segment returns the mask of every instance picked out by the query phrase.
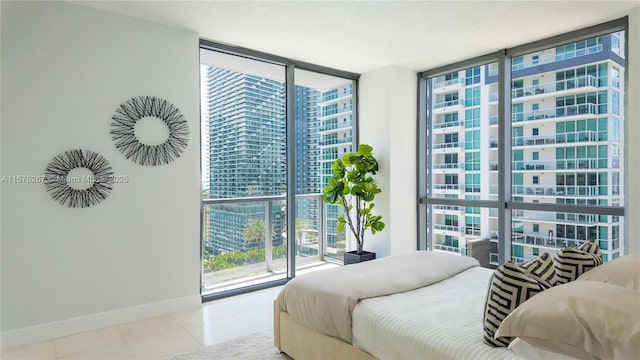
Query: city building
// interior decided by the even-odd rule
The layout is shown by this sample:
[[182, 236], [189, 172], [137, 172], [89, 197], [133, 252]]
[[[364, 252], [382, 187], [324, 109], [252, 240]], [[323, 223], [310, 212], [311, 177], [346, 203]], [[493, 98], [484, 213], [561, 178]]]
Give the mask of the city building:
[[[514, 202], [606, 206], [621, 206], [623, 199], [623, 132], [624, 116], [622, 102], [624, 89], [624, 33], [618, 32], [512, 58], [512, 122], [512, 144], [505, 146], [511, 153], [512, 198]], [[454, 72], [435, 78], [430, 82], [431, 100], [429, 104], [433, 141], [430, 146], [433, 196], [453, 199], [498, 200], [498, 107], [497, 68], [495, 63]], [[625, 252], [620, 241], [623, 220], [616, 216], [518, 210], [512, 211], [511, 261], [520, 262], [545, 252], [553, 253], [563, 246], [576, 246], [591, 240], [599, 241], [605, 262]], [[433, 204], [431, 209], [433, 218], [433, 249], [467, 254], [468, 245], [480, 239], [488, 239], [498, 243], [498, 209]], [[489, 264], [498, 265], [498, 258], [495, 244], [489, 258]]]

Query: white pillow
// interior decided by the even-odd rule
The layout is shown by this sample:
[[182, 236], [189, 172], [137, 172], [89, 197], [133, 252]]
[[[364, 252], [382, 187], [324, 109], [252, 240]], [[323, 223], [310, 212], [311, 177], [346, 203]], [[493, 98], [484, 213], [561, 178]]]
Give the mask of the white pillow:
[[586, 280], [604, 282], [615, 285], [638, 291], [640, 291], [640, 255], [627, 255], [615, 259], [607, 263], [597, 267], [581, 275], [577, 280]]
[[[579, 357], [570, 356], [550, 351], [545, 350], [542, 348], [529, 343], [521, 338], [516, 338], [509, 344], [509, 349], [519, 356], [523, 358], [532, 360], [536, 359], [555, 360], [572, 360], [581, 359]], [[597, 359], [592, 357], [586, 359]], [[584, 352], [581, 348], [580, 353]]]
[[[577, 357], [594, 356], [603, 359], [637, 359], [640, 352], [640, 292], [603, 282], [584, 280], [557, 286], [542, 292], [526, 301], [510, 313], [502, 322], [495, 334], [496, 337], [503, 336], [519, 337], [533, 345], [546, 350]], [[576, 354], [581, 348], [584, 352]]]

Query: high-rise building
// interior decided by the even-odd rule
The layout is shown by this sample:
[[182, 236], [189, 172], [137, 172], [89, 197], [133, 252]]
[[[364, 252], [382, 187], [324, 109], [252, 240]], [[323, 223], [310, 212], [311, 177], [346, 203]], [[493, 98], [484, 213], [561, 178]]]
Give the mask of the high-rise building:
[[[284, 83], [253, 75], [216, 67], [209, 67], [207, 75], [209, 110], [209, 198], [234, 198], [283, 195], [286, 191], [286, 140]], [[205, 249], [211, 254], [219, 254], [244, 249], [250, 246], [243, 237], [244, 228], [250, 220], [265, 219], [265, 208], [263, 203], [257, 202], [217, 204], [208, 211], [208, 237], [204, 242]], [[274, 244], [281, 243], [282, 210], [276, 208], [274, 223]]]
[[[622, 103], [624, 88], [624, 33], [612, 33], [512, 58], [511, 144], [505, 144], [512, 157], [511, 172], [513, 201], [528, 203], [606, 206], [623, 204], [623, 133], [624, 116]], [[431, 123], [431, 182], [434, 197], [458, 199], [498, 200], [498, 70], [495, 63], [454, 72], [432, 79], [429, 83], [432, 98], [428, 106]], [[511, 260], [519, 262], [545, 252], [552, 252], [564, 246], [577, 246], [587, 241], [598, 240], [605, 260], [614, 258], [625, 251], [620, 240], [624, 220], [615, 216], [521, 210], [512, 210]], [[497, 209], [435, 205], [431, 209], [433, 249], [465, 254], [469, 242], [480, 239], [495, 239], [499, 236]], [[492, 253], [490, 263], [497, 264], [497, 253]]]
[[[320, 183], [324, 186], [332, 175], [332, 163], [345, 154], [353, 151], [353, 136], [352, 132], [353, 112], [353, 86], [350, 81], [343, 85], [323, 92], [319, 103], [320, 111], [319, 115], [320, 123], [320, 155], [319, 159], [320, 171]], [[339, 234], [336, 230], [337, 223], [336, 218], [342, 211], [342, 206], [327, 204], [327, 226], [326, 231], [327, 237], [327, 248], [335, 257], [345, 250], [345, 233]]]

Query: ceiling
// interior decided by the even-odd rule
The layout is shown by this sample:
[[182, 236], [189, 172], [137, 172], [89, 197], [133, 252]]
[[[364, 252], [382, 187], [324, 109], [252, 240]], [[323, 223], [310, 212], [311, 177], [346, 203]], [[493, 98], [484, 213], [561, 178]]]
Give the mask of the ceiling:
[[623, 17], [629, 9], [640, 6], [640, 0], [630, 1], [451, 1], [70, 1], [81, 5], [147, 20], [197, 32], [201, 38], [269, 53], [288, 58], [357, 73], [363, 73], [393, 65], [415, 70], [425, 70], [496, 51], [502, 49]]

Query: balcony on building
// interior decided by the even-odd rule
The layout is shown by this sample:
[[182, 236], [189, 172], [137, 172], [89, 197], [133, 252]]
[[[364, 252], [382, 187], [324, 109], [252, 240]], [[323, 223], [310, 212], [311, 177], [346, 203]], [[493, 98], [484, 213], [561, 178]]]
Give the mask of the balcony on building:
[[443, 114], [451, 112], [455, 112], [464, 109], [464, 99], [455, 97], [457, 98], [447, 100], [443, 99], [433, 103], [433, 114]]
[[521, 122], [543, 122], [551, 120], [558, 121], [558, 120], [581, 119], [588, 119], [598, 115], [597, 105], [592, 103], [582, 103], [584, 104], [569, 105], [547, 109], [543, 109], [524, 112], [516, 112], [512, 113], [512, 122], [516, 123]]
[[344, 104], [346, 105], [336, 107], [332, 106], [323, 109], [318, 115], [318, 119], [321, 120], [325, 120], [330, 117], [336, 116], [338, 115], [351, 113], [352, 109], [352, 105], [348, 105]]
[[462, 215], [463, 211], [464, 208], [460, 206], [450, 205], [434, 204], [431, 208], [434, 214], [451, 215], [458, 215], [458, 216]]
[[463, 77], [445, 80], [444, 76], [433, 79], [432, 84], [432, 90], [434, 94], [440, 94], [462, 89], [465, 84], [465, 78]]
[[547, 83], [512, 89], [512, 102], [519, 102], [523, 100], [522, 98], [529, 100], [538, 100], [550, 96], [562, 96], [589, 91], [596, 91], [598, 86], [598, 80], [595, 76], [589, 75], [584, 75], [576, 77]]
[[462, 150], [463, 145], [461, 142], [457, 141], [452, 141], [454, 142], [445, 142], [437, 143], [433, 144], [432, 148], [434, 154], [448, 153], [453, 152], [458, 152], [461, 148]]
[[545, 235], [538, 233], [517, 233], [513, 232], [511, 237], [513, 244], [519, 244], [534, 247], [545, 248], [555, 250], [565, 247], [576, 247], [580, 246], [589, 240], [581, 239], [558, 237], [551, 235]]
[[437, 163], [433, 164], [432, 169], [435, 175], [436, 174], [447, 174], [460, 173], [464, 170], [464, 165], [456, 162], [457, 163]]
[[450, 246], [443, 244], [433, 244], [433, 250], [436, 251], [440, 251], [454, 253], [462, 255], [466, 255], [466, 250], [464, 247], [454, 246]]
[[439, 183], [437, 184], [433, 184], [432, 186], [434, 195], [435, 194], [450, 194], [461, 195], [464, 189], [464, 185], [462, 184], [445, 184]]
[[533, 146], [548, 145], [574, 143], [589, 143], [587, 142], [595, 143], [599, 141], [598, 131], [587, 130], [585, 131], [578, 131], [567, 133], [561, 133], [553, 135], [541, 135], [526, 137], [513, 137], [512, 142], [512, 147], [520, 147]]
[[434, 134], [438, 134], [456, 132], [461, 131], [464, 125], [464, 121], [449, 121], [447, 122], [434, 122], [432, 125], [432, 129], [434, 133]]
[[323, 121], [323, 123], [320, 127], [319, 132], [321, 135], [326, 133], [335, 132], [346, 129], [351, 129], [352, 127], [352, 121], [350, 120], [343, 121], [339, 121], [339, 119], [335, 119], [338, 121]]
[[592, 54], [599, 52], [602, 52], [603, 48], [602, 44], [594, 44], [596, 45], [589, 46], [571, 51], [567, 51], [561, 54], [556, 54], [555, 52], [543, 53], [534, 53], [524, 58], [522, 62], [512, 64], [512, 71], [515, 72], [520, 70], [560, 61]]
[[596, 198], [599, 196], [598, 191], [598, 186], [588, 185], [573, 185], [569, 186], [561, 185], [550, 186], [532, 185], [515, 185], [511, 188], [514, 195], [525, 196], [534, 196], [538, 197], [543, 196], [547, 196], [569, 198]]
[[557, 224], [577, 224], [585, 226], [598, 224], [599, 220], [599, 215], [590, 214], [553, 212], [544, 212], [528, 210], [512, 210], [512, 218], [526, 222], [537, 222]]
[[345, 99], [351, 98], [352, 94], [352, 90], [350, 87], [347, 89], [343, 89], [339, 91], [330, 91], [323, 93], [319, 103], [320, 106], [327, 106]]

